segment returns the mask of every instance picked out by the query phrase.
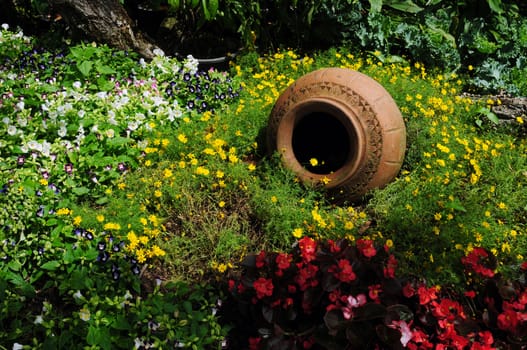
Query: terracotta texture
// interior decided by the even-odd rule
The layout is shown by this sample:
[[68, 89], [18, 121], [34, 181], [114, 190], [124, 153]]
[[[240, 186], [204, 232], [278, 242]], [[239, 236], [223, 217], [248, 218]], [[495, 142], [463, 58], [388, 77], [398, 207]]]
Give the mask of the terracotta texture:
[[277, 151], [281, 153], [284, 166], [295, 172], [301, 181], [324, 186], [333, 196], [353, 201], [359, 199], [371, 189], [383, 186], [393, 180], [400, 170], [404, 157], [406, 146], [406, 130], [401, 113], [392, 97], [381, 85], [371, 78], [359, 72], [341, 68], [325, 68], [307, 74], [297, 80], [283, 92], [276, 102], [269, 119], [267, 131], [267, 146], [271, 153]]

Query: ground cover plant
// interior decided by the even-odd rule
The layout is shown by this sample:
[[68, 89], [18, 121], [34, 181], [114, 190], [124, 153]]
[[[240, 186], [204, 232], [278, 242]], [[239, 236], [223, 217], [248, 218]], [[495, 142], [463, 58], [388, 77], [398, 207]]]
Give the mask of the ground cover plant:
[[[150, 62], [94, 44], [77, 45], [59, 53], [39, 52], [24, 34], [3, 28], [0, 35], [1, 126], [0, 307], [0, 345], [6, 348], [122, 348], [174, 347], [198, 349], [239, 348], [341, 348], [364, 330], [379, 347], [429, 348], [434, 344], [462, 348], [522, 347], [525, 343], [526, 304], [525, 279], [527, 168], [524, 116], [518, 116], [512, 125], [496, 126], [488, 119], [490, 108], [498, 99], [475, 101], [463, 96], [464, 77], [427, 70], [420, 62], [391, 62], [378, 51], [366, 56], [340, 48], [307, 57], [285, 49], [260, 57], [253, 53], [240, 58], [228, 73], [214, 71], [200, 72], [192, 56], [181, 62], [159, 54]], [[403, 112], [408, 131], [408, 152], [402, 172], [394, 183], [369, 195], [363, 203], [334, 204], [318, 189], [303, 185], [263, 148], [262, 136], [270, 110], [281, 91], [301, 75], [322, 66], [340, 66], [361, 71], [378, 80], [390, 92]], [[252, 311], [240, 314], [255, 328], [241, 327], [237, 322], [238, 310]], [[292, 321], [301, 315], [303, 321], [297, 329]], [[333, 344], [323, 335], [336, 337]]]

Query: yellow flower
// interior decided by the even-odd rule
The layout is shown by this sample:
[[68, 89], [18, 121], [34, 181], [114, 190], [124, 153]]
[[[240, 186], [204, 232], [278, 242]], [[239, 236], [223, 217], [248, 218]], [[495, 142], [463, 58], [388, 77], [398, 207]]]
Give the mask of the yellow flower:
[[96, 216], [97, 221], [99, 222], [103, 222], [105, 219], [104, 215], [99, 214], [99, 215]]
[[143, 263], [146, 261], [146, 254], [144, 250], [145, 249], [140, 248], [135, 251], [136, 255], [136, 260], [137, 258], [138, 263], [142, 264]]
[[57, 210], [56, 214], [60, 216], [70, 215], [73, 212], [70, 209], [66, 208], [61, 208]]
[[78, 226], [80, 225], [82, 221], [82, 217], [80, 216], [76, 216], [73, 220], [73, 222], [74, 226]]
[[318, 160], [315, 158], [311, 158], [310, 161], [311, 166], [315, 167], [316, 166], [318, 165]]
[[271, 202], [276, 203], [278, 201], [277, 197], [273, 195], [271, 198]]
[[188, 141], [187, 137], [185, 136], [187, 135], [181, 134], [178, 135], [178, 140], [182, 143], [187, 143]]
[[160, 198], [162, 196], [162, 192], [159, 190], [155, 190], [154, 192], [154, 196], [158, 198]]
[[331, 179], [325, 176], [321, 179], [321, 182], [325, 185], [326, 185], [331, 182]]
[[392, 240], [391, 239], [387, 239], [385, 243], [388, 248], [392, 248], [394, 244]]
[[116, 223], [109, 222], [105, 224], [104, 227], [105, 230], [120, 230], [121, 228], [120, 224]]
[[250, 171], [254, 171], [256, 168], [255, 164], [251, 163], [248, 165], [248, 170]]
[[118, 185], [117, 185], [120, 190], [124, 190], [126, 188], [126, 184], [121, 182], [122, 183], [118, 183]]
[[344, 225], [344, 228], [348, 230], [350, 230], [354, 228], [355, 227], [354, 223], [350, 221], [346, 221]]
[[436, 221], [440, 221], [442, 217], [442, 214], [440, 213], [436, 213], [434, 214], [434, 218]]
[[218, 204], [219, 207], [221, 208], [225, 207], [225, 203], [226, 205], [225, 201], [220, 201]]
[[39, 182], [42, 186], [47, 186], [48, 184], [48, 180], [46, 179], [40, 179]]
[[519, 124], [523, 124], [524, 122], [523, 118], [520, 116], [519, 115], [516, 119], [516, 120]]
[[173, 176], [173, 174], [171, 170], [169, 169], [165, 169], [163, 173], [163, 175], [165, 178], [169, 178]]
[[498, 208], [501, 209], [506, 209], [507, 207], [507, 205], [505, 203], [501, 202], [499, 203], [498, 204]]
[[127, 235], [127, 238], [129, 242], [128, 247], [129, 249], [133, 251], [137, 246], [139, 243], [139, 241], [134, 231], [130, 231]]
[[226, 264], [222, 263], [217, 266], [217, 268], [218, 272], [223, 273], [227, 270], [228, 266]]
[[208, 176], [210, 172], [209, 170], [202, 166], [200, 166], [196, 168], [195, 173], [199, 175]]
[[303, 233], [303, 229], [301, 228], [295, 228], [292, 233], [295, 238], [299, 238], [302, 237]]

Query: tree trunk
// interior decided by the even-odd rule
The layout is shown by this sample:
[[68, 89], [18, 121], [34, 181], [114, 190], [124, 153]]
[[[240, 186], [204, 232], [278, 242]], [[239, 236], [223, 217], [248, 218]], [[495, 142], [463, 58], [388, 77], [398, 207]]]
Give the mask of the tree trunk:
[[61, 15], [72, 31], [75, 37], [84, 38], [107, 44], [118, 49], [135, 51], [145, 58], [151, 59], [154, 55], [153, 50], [158, 47], [142, 34], [134, 31], [132, 21], [123, 7], [118, 0], [49, 0], [53, 7], [53, 11]]

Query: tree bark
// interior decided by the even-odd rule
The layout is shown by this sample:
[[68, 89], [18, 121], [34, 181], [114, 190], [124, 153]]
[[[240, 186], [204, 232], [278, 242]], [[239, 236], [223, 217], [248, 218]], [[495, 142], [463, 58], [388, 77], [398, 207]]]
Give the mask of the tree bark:
[[88, 39], [107, 44], [118, 49], [135, 51], [145, 58], [150, 59], [154, 56], [153, 50], [158, 47], [141, 33], [134, 31], [133, 22], [124, 8], [118, 0], [49, 0], [54, 12], [60, 14], [66, 22], [75, 37]]

